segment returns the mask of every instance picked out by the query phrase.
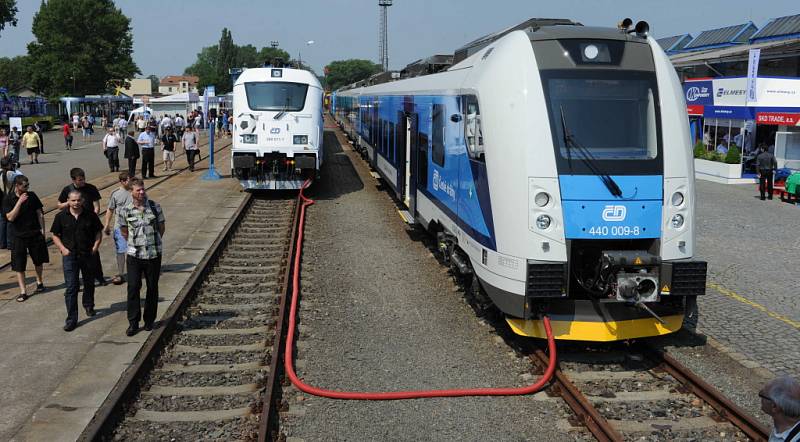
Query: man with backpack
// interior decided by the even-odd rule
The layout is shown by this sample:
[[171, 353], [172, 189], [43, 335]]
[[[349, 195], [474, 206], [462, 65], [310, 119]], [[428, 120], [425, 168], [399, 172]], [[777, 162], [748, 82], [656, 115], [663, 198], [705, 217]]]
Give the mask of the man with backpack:
[[[162, 239], [165, 231], [165, 218], [161, 206], [146, 196], [144, 180], [134, 177], [129, 180], [132, 201], [118, 210], [118, 220], [120, 232], [128, 245], [127, 254], [128, 277], [127, 304], [127, 315], [129, 326], [126, 331], [126, 336], [133, 336], [138, 332], [140, 319], [144, 318], [144, 330], [151, 331], [156, 320], [158, 297], [158, 282], [160, 274], [163, 249]], [[143, 276], [146, 280], [147, 288], [143, 316], [140, 305], [140, 294]]]

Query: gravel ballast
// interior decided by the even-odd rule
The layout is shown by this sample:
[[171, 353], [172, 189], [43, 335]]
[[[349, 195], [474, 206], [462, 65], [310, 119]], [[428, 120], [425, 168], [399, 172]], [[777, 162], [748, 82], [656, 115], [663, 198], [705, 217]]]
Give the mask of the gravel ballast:
[[[304, 252], [298, 359], [300, 377], [313, 385], [334, 389], [380, 391], [477, 387], [520, 386], [536, 380], [520, 377], [531, 369], [527, 361], [519, 359], [487, 326], [481, 325], [473, 310], [466, 305], [451, 278], [412, 231], [402, 223], [388, 194], [378, 189], [356, 153], [342, 151], [331, 132], [326, 132], [326, 157], [321, 179], [314, 188], [315, 205], [308, 210]], [[378, 402], [332, 400], [306, 395], [290, 387], [284, 391], [284, 400], [289, 409], [282, 414], [281, 429], [285, 436], [306, 440], [574, 440], [577, 435], [556, 429], [555, 422], [570, 415], [558, 401], [538, 401], [530, 397], [479, 397]]]

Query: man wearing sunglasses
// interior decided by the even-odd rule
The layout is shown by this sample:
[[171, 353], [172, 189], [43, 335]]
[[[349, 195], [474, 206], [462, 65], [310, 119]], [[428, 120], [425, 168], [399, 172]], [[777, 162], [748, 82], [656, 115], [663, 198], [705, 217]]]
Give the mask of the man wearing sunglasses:
[[36, 193], [28, 191], [30, 181], [23, 174], [14, 178], [14, 191], [8, 193], [3, 202], [3, 210], [8, 220], [12, 224], [14, 233], [14, 245], [11, 255], [12, 270], [16, 272], [20, 293], [16, 300], [21, 303], [28, 299], [25, 282], [25, 274], [28, 256], [30, 256], [35, 268], [37, 288], [35, 292], [39, 293], [45, 290], [43, 282], [43, 264], [50, 262], [44, 234], [44, 225], [43, 206]]
[[776, 379], [767, 384], [758, 394], [761, 399], [761, 409], [773, 419], [774, 427], [768, 442], [800, 442], [800, 383], [787, 375]]

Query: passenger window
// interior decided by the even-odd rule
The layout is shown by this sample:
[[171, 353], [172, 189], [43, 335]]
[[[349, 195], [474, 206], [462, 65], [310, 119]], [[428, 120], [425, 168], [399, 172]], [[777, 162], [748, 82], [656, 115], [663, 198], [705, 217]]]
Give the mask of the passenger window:
[[441, 104], [433, 104], [432, 121], [432, 161], [443, 168], [445, 159], [445, 106]]
[[389, 155], [390, 161], [394, 164], [396, 164], [396, 127], [395, 123], [389, 123], [389, 132], [388, 130], [389, 136], [390, 150]]
[[418, 134], [418, 151], [419, 155], [418, 160], [418, 168], [419, 172], [417, 178], [418, 188], [427, 189], [428, 167], [428, 161], [427, 157], [428, 153], [428, 139], [427, 135], [420, 131]]

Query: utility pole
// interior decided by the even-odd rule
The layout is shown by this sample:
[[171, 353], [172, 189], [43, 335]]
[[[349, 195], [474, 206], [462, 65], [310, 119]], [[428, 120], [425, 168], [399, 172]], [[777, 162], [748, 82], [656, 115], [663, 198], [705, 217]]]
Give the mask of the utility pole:
[[392, 6], [393, 0], [378, 0], [380, 11], [379, 36], [379, 62], [382, 66], [383, 71], [388, 71], [389, 58], [388, 53], [388, 7]]

